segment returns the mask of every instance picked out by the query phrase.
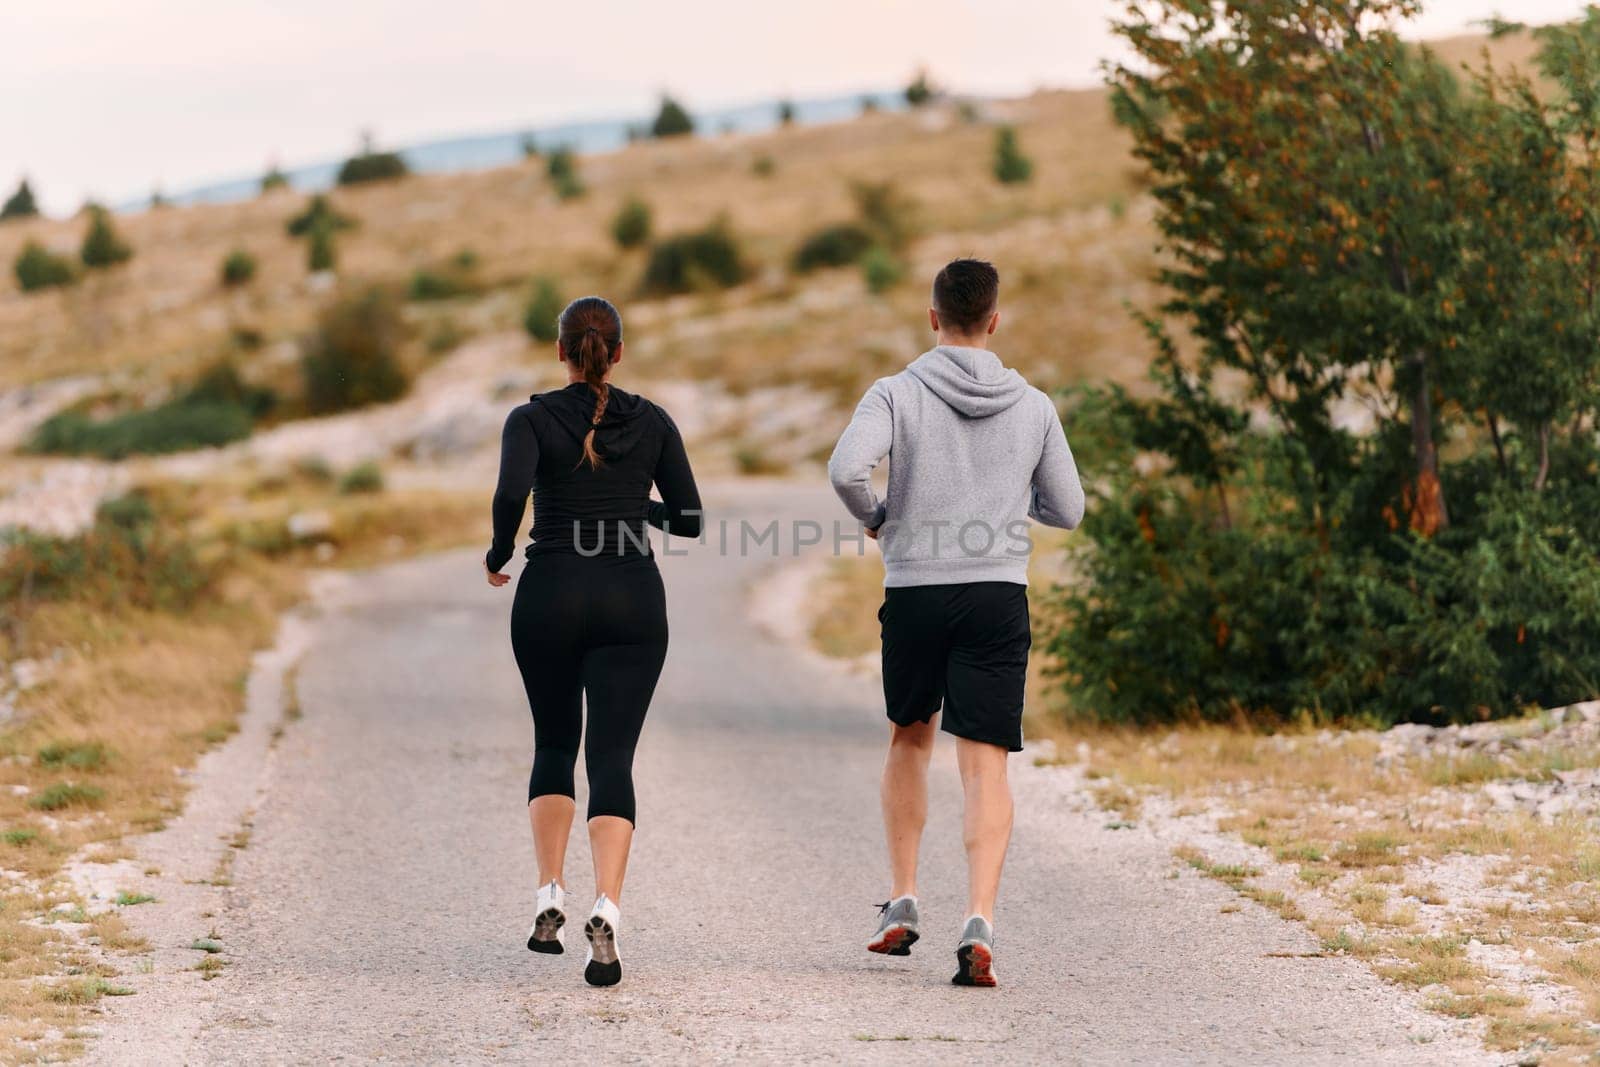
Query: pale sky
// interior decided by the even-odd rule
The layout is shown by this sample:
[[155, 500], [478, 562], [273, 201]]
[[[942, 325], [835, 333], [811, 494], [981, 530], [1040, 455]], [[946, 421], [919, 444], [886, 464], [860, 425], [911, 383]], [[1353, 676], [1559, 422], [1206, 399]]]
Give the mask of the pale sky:
[[[1116, 47], [1105, 26], [1119, 6], [1111, 0], [614, 0], [55, 0], [0, 0], [0, 196], [26, 172], [48, 211], [70, 211], [90, 195], [114, 202], [260, 171], [273, 159], [292, 166], [347, 155], [361, 129], [371, 128], [385, 145], [575, 119], [646, 116], [663, 88], [695, 107], [900, 87], [920, 64], [942, 84], [962, 92], [1008, 94], [1040, 87], [1092, 85], [1098, 63]], [[1498, 10], [1535, 23], [1576, 17], [1583, 0], [1435, 0], [1409, 35], [1431, 37], [1461, 32]]]

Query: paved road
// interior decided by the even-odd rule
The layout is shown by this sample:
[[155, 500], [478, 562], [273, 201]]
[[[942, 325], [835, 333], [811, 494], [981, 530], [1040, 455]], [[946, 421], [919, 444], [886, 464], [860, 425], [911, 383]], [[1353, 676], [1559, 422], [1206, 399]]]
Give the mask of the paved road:
[[[774, 560], [725, 558], [709, 545], [663, 561], [671, 603], [672, 653], [641, 746], [639, 835], [624, 902], [625, 984], [600, 992], [581, 983], [582, 952], [546, 958], [523, 948], [536, 880], [523, 805], [532, 729], [505, 635], [511, 590], [484, 586], [472, 551], [416, 560], [360, 577], [348, 603], [317, 621], [297, 679], [303, 718], [289, 725], [262, 774], [252, 836], [211, 916], [229, 965], [212, 983], [179, 968], [190, 932], [149, 905], [157, 972], [129, 978], [142, 995], [117, 1000], [92, 1057], [105, 1062], [837, 1062], [998, 1060], [1022, 1063], [1477, 1063], [1476, 1051], [1354, 962], [1293, 957], [1312, 947], [1304, 931], [1254, 907], [1222, 915], [1229, 890], [1188, 873], [1178, 878], [1165, 846], [1066, 803], [1060, 773], [1015, 760], [1020, 810], [998, 927], [998, 992], [949, 985], [963, 893], [957, 785], [950, 746], [941, 744], [923, 874], [925, 939], [908, 960], [886, 960], [861, 950], [884, 892], [875, 785], [884, 732], [873, 689], [819, 670], [747, 623], [748, 583]], [[822, 499], [776, 487], [721, 502], [729, 520], [810, 509], [830, 521], [837, 512]], [[581, 905], [592, 885], [581, 835], [569, 860], [570, 897]]]

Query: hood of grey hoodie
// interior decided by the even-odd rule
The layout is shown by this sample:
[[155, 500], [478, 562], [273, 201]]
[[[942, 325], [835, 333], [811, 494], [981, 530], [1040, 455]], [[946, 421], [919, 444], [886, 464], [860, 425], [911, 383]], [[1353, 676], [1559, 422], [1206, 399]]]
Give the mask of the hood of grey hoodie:
[[1005, 367], [996, 354], [985, 349], [941, 345], [921, 355], [908, 366], [908, 371], [932, 392], [961, 414], [970, 418], [983, 418], [1005, 411], [1021, 401], [1028, 391], [1027, 383], [1016, 370]]

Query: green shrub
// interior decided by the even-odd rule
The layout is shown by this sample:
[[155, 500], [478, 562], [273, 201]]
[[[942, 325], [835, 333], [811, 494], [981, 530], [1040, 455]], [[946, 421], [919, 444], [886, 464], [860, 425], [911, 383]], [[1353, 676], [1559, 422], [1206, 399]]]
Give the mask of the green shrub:
[[906, 271], [905, 265], [894, 253], [881, 245], [874, 245], [861, 257], [861, 267], [868, 290], [875, 294], [880, 294], [896, 286], [904, 278]]
[[535, 138], [530, 132], [520, 138], [520, 149], [524, 159], [534, 159], [542, 155], [541, 150]]
[[413, 273], [408, 289], [409, 299], [416, 301], [443, 300], [479, 292], [483, 287], [477, 276], [478, 257], [471, 249], [463, 249], [441, 266], [417, 268]]
[[341, 494], [350, 495], [373, 493], [380, 492], [384, 487], [384, 479], [381, 467], [375, 462], [367, 461], [349, 469], [339, 481], [338, 490]]
[[221, 267], [221, 282], [226, 287], [242, 286], [253, 280], [257, 272], [257, 259], [249, 252], [242, 249], [235, 249], [226, 256]]
[[373, 150], [369, 143], [361, 153], [345, 161], [337, 173], [336, 181], [338, 185], [345, 186], [400, 178], [409, 175], [409, 168], [402, 156], [396, 153]]
[[785, 99], [780, 101], [777, 106], [777, 116], [779, 124], [783, 126], [792, 125], [796, 120], [796, 108], [792, 100]]
[[653, 246], [640, 287], [642, 295], [667, 295], [685, 293], [704, 288], [729, 288], [743, 281], [749, 272], [741, 256], [738, 242], [724, 220], [719, 219], [704, 229], [663, 239]]
[[649, 240], [652, 227], [652, 214], [648, 205], [638, 198], [630, 197], [621, 207], [612, 222], [612, 234], [618, 246], [624, 249], [630, 249], [640, 246]]
[[574, 199], [584, 194], [585, 190], [578, 172], [578, 163], [576, 153], [568, 146], [557, 146], [546, 157], [546, 172], [559, 198], [563, 200]]
[[307, 254], [307, 268], [310, 273], [318, 273], [335, 270], [337, 266], [337, 251], [334, 233], [334, 227], [326, 225], [318, 225], [311, 231]]
[[851, 190], [860, 222], [877, 242], [894, 251], [902, 250], [916, 230], [916, 205], [911, 199], [901, 194], [891, 181], [879, 182], [854, 182]]
[[776, 173], [776, 164], [773, 158], [768, 154], [763, 153], [753, 159], [751, 165], [751, 171], [754, 176], [762, 178], [770, 178]]
[[92, 526], [81, 534], [63, 538], [20, 533], [0, 545], [0, 600], [14, 606], [33, 601], [79, 600], [114, 609], [128, 606], [167, 611], [185, 611], [209, 588], [214, 575], [210, 566], [201, 562], [183, 536], [182, 518], [160, 508], [141, 492], [103, 501]]
[[50, 251], [38, 242], [30, 240], [24, 246], [12, 266], [19, 285], [24, 292], [69, 285], [76, 280], [77, 272], [71, 260]]
[[91, 455], [114, 460], [137, 454], [161, 454], [223, 445], [248, 437], [253, 427], [251, 412], [237, 405], [224, 403], [192, 403], [179, 400], [148, 409], [124, 413], [97, 420], [77, 411], [54, 415], [35, 429], [26, 446], [29, 451], [46, 454]]
[[203, 370], [180, 398], [180, 402], [196, 404], [232, 405], [244, 409], [252, 419], [261, 419], [276, 408], [279, 398], [275, 390], [269, 387], [254, 385], [245, 381], [234, 363], [228, 359], [221, 359]]
[[873, 237], [862, 226], [852, 223], [840, 223], [823, 227], [805, 239], [792, 256], [792, 269], [799, 274], [823, 268], [854, 265], [873, 244]]
[[529, 300], [525, 308], [523, 320], [524, 329], [534, 340], [547, 343], [555, 341], [558, 335], [558, 318], [566, 306], [556, 282], [548, 277], [541, 277], [535, 281]]
[[70, 808], [84, 808], [98, 806], [105, 796], [105, 791], [99, 787], [72, 783], [54, 783], [29, 799], [29, 806], [37, 810], [46, 811], [55, 811]]
[[693, 119], [682, 105], [669, 96], [663, 96], [656, 116], [651, 125], [651, 135], [656, 138], [664, 138], [692, 134], [695, 129]]
[[993, 165], [993, 171], [997, 180], [1004, 184], [1010, 184], [1026, 182], [1031, 178], [1033, 166], [1031, 160], [1021, 153], [1014, 127], [1007, 125], [999, 128], [996, 132]]
[[105, 269], [125, 262], [132, 258], [133, 250], [117, 232], [110, 212], [96, 204], [89, 208], [90, 227], [81, 247], [80, 257], [84, 265], [91, 269]]
[[32, 188], [26, 179], [22, 179], [14, 193], [0, 207], [0, 221], [36, 217], [40, 214]]
[[102, 743], [97, 741], [80, 743], [64, 742], [53, 742], [38, 750], [35, 761], [41, 766], [50, 767], [64, 767], [81, 770], [100, 770], [110, 761], [109, 749]]
[[319, 229], [334, 231], [352, 228], [357, 224], [355, 219], [338, 211], [327, 196], [319, 194], [312, 197], [303, 211], [289, 219], [286, 225], [287, 232], [292, 236], [309, 236]]
[[309, 340], [301, 364], [305, 403], [311, 414], [330, 413], [393, 400], [403, 395], [409, 386], [409, 377], [399, 357], [404, 332], [399, 310], [389, 293], [375, 286], [355, 295], [336, 298], [319, 316], [317, 330]]

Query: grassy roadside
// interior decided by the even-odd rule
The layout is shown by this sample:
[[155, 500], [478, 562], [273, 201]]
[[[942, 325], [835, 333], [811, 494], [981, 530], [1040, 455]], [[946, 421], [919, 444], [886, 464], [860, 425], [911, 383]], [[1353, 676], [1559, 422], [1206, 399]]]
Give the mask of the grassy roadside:
[[[0, 661], [31, 677], [13, 699], [15, 715], [0, 731], [0, 1063], [52, 1060], [81, 1051], [82, 1030], [102, 996], [124, 994], [116, 976], [138, 966], [144, 943], [129, 936], [118, 912], [146, 901], [124, 896], [113, 910], [94, 914], [61, 875], [71, 860], [110, 861], [128, 857], [124, 836], [159, 829], [184, 802], [183, 768], [235, 731], [252, 654], [271, 640], [278, 614], [301, 598], [308, 569], [315, 565], [361, 566], [470, 540], [483, 530], [482, 499], [430, 493], [341, 493], [328, 478], [309, 472], [286, 478], [236, 477], [209, 485], [151, 485], [144, 494], [158, 517], [162, 548], [147, 540], [124, 576], [105, 545], [88, 554], [95, 566], [75, 570], [71, 546], [34, 545], [0, 550], [14, 577], [24, 551], [33, 577], [5, 600], [0, 625]], [[202, 512], [191, 501], [223, 501]]]
[[1127, 823], [1156, 818], [1189, 830], [1176, 858], [1312, 930], [1326, 955], [1356, 955], [1388, 981], [1421, 991], [1428, 1008], [1453, 1017], [1481, 1019], [1490, 1049], [1521, 1052], [1524, 1062], [1565, 1063], [1589, 1060], [1600, 1046], [1600, 858], [1591, 811], [1538, 802], [1538, 796], [1570, 797], [1600, 763], [1600, 742], [1588, 723], [1536, 716], [1465, 735], [1440, 731], [1441, 744], [1412, 747], [1373, 731], [1322, 731], [1270, 736], [1217, 727], [1187, 727], [1159, 733], [1077, 729], [1059, 733], [1060, 751], [1073, 753], [1100, 804]]
[[[1388, 982], [1420, 992], [1431, 1011], [1481, 1021], [1489, 1048], [1520, 1053], [1520, 1063], [1590, 1063], [1600, 1046], [1600, 846], [1595, 835], [1592, 791], [1600, 790], [1600, 707], [1442, 731], [1313, 731], [1268, 735], [1212, 725], [1143, 732], [1065, 724], [1040, 658], [1035, 656], [1029, 693], [1029, 735], [1050, 737], [1061, 755], [1052, 761], [1070, 767], [1120, 828], [1158, 821], [1181, 832], [1174, 859], [1314, 932], [1323, 954], [1357, 956]], [[833, 560], [812, 607], [811, 640], [824, 654], [853, 660], [876, 649], [881, 570], [875, 560]]]

